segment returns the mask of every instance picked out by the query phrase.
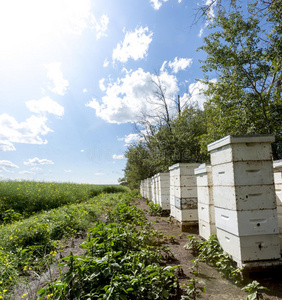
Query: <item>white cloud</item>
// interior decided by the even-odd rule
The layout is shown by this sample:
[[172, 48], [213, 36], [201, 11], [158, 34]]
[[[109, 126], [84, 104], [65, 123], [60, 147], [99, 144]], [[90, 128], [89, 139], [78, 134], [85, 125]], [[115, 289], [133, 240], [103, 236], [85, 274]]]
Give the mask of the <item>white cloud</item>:
[[64, 170], [64, 172], [69, 173], [73, 172], [71, 171], [73, 170]]
[[152, 6], [155, 10], [159, 10], [163, 3], [163, 2], [167, 2], [169, 0], [150, 0]]
[[83, 90], [83, 93], [87, 93], [87, 89], [85, 87]]
[[183, 0], [178, 0], [178, 3], [181, 3], [182, 1]]
[[38, 167], [32, 167], [34, 168], [30, 168], [30, 170], [35, 171], [39, 171], [44, 170], [42, 168]]
[[123, 42], [119, 43], [113, 51], [112, 57], [113, 61], [119, 61], [124, 63], [128, 61], [129, 57], [135, 60], [142, 59], [147, 55], [148, 49], [151, 42], [153, 33], [149, 31], [148, 27], [143, 28], [141, 25], [138, 29], [137, 27], [134, 32], [126, 32], [125, 37]]
[[99, 87], [101, 91], [105, 91], [106, 89], [105, 84], [104, 86], [105, 78], [101, 78], [103, 79], [99, 80]]
[[16, 150], [15, 146], [10, 142], [7, 140], [0, 140], [0, 151], [12, 151]]
[[217, 0], [216, 1], [212, 0], [206, 0], [205, 2], [205, 6], [208, 8], [206, 12], [207, 14], [207, 20], [205, 24], [207, 26], [211, 21], [212, 23], [215, 16], [214, 10], [216, 5], [217, 5]]
[[39, 100], [31, 100], [26, 102], [26, 105], [28, 109], [32, 112], [37, 113], [42, 113], [46, 112], [57, 115], [58, 116], [63, 116], [64, 114], [64, 107], [60, 105], [49, 97], [44, 97]]
[[[197, 83], [193, 83], [189, 85], [190, 100], [189, 101], [192, 105], [196, 105], [201, 109], [205, 108], [204, 107], [204, 104], [208, 99], [206, 95], [204, 95], [204, 93], [207, 89], [209, 87], [204, 83], [200, 81], [195, 82]], [[212, 83], [216, 83], [216, 79], [212, 79], [211, 81]], [[184, 97], [186, 95], [185, 93]]]
[[61, 70], [61, 63], [59, 62], [54, 62], [46, 65], [45, 66], [47, 70], [47, 77], [51, 80], [53, 81], [53, 87], [49, 87], [50, 90], [56, 94], [61, 95], [65, 95], [67, 89], [69, 85], [68, 80], [66, 80], [63, 78], [63, 74]]
[[54, 162], [50, 160], [46, 159], [40, 159], [37, 157], [36, 157], [32, 159], [29, 159], [23, 163], [26, 165], [39, 165], [54, 164]]
[[198, 34], [198, 37], [201, 38], [203, 34], [204, 30], [205, 29], [201, 28]]
[[[129, 122], [135, 123], [141, 112], [148, 114], [155, 110], [161, 108], [158, 104], [158, 100], [155, 96], [155, 92], [156, 86], [152, 83], [152, 79], [155, 80], [157, 76], [145, 71], [141, 67], [135, 71], [127, 71], [124, 78], [117, 78], [116, 82], [108, 84], [105, 93], [100, 102], [93, 98], [94, 99], [85, 105], [96, 110], [96, 115], [110, 123], [117, 123], [117, 124]], [[171, 75], [166, 72], [162, 72], [159, 77], [166, 90], [166, 98], [168, 99], [169, 105], [174, 105], [174, 101], [179, 89], [177, 83], [177, 78], [173, 75]], [[151, 99], [150, 104], [148, 101], [149, 97]]]
[[102, 37], [103, 36], [107, 36], [107, 34], [106, 33], [109, 21], [109, 20], [108, 16], [104, 15], [101, 16], [99, 21], [97, 21], [95, 17], [92, 14], [92, 23], [96, 31], [96, 38], [98, 39]]
[[48, 140], [42, 140], [41, 135], [45, 135], [49, 132], [52, 132], [52, 130], [46, 126], [47, 118], [40, 116], [32, 116], [24, 122], [18, 123], [15, 118], [7, 114], [2, 114], [0, 117], [0, 146], [2, 150], [6, 151], [11, 150], [16, 150], [12, 143], [17, 143], [40, 144], [46, 144]]
[[82, 150], [79, 151], [83, 153], [84, 151], [86, 151], [82, 149]]
[[34, 172], [28, 171], [20, 171], [19, 174], [36, 174]]
[[179, 60], [176, 56], [173, 62], [169, 61], [168, 65], [172, 70], [172, 72], [176, 74], [177, 73], [181, 70], [185, 70], [186, 68], [191, 66], [193, 60], [190, 58], [179, 58]]
[[98, 176], [102, 176], [106, 174], [99, 172], [98, 172], [93, 175]]
[[104, 60], [103, 67], [107, 67], [109, 64], [109, 62], [107, 58]]
[[125, 141], [126, 146], [127, 146], [136, 142], [140, 141], [143, 138], [138, 134], [128, 134], [130, 135], [126, 135], [124, 138], [120, 138], [117, 140], [124, 141]]
[[118, 155], [114, 154], [113, 157], [113, 159], [122, 160], [120, 159], [125, 159], [125, 156], [123, 155]]
[[11, 169], [18, 168], [20, 167], [14, 164], [10, 161], [6, 160], [0, 160], [0, 170], [8, 171], [8, 169]]

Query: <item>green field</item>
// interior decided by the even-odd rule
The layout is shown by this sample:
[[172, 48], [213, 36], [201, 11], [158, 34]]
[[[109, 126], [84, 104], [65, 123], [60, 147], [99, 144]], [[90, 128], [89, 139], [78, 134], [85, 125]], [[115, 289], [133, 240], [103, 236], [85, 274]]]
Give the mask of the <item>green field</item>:
[[69, 204], [82, 203], [102, 193], [108, 193], [123, 192], [127, 190], [125, 187], [116, 185], [97, 185], [85, 184], [63, 183], [52, 183], [28, 181], [0, 181], [0, 223], [5, 222], [22, 219], [41, 211], [45, 211]]
[[38, 274], [46, 269], [54, 257], [54, 253], [60, 248], [60, 240], [74, 236], [79, 232], [87, 229], [95, 222], [100, 215], [106, 212], [120, 202], [128, 202], [129, 196], [127, 188], [120, 186], [75, 184], [69, 183], [51, 183], [26, 181], [22, 182], [14, 181], [0, 181], [0, 228], [0, 299], [12, 299], [10, 295], [12, 290], [16, 283], [31, 274]]

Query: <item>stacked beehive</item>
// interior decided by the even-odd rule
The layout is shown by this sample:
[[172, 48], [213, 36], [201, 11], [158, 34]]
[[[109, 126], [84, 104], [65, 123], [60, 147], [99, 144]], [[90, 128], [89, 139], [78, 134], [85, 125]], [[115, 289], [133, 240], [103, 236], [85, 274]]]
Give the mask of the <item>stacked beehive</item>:
[[157, 178], [155, 174], [152, 178], [152, 200], [154, 204], [156, 204], [158, 199], [157, 198]]
[[140, 185], [140, 193], [143, 198], [144, 196], [144, 182], [145, 181], [141, 180]]
[[157, 188], [158, 188], [157, 192], [158, 196], [157, 199], [157, 203], [161, 206], [163, 210], [170, 210], [170, 205], [169, 201], [170, 193], [170, 173], [168, 172], [166, 173], [158, 173], [157, 176]]
[[151, 178], [147, 178], [146, 181], [146, 188], [145, 186], [146, 192], [146, 198], [151, 201], [152, 200], [151, 185]]
[[151, 177], [151, 199], [150, 200], [154, 202], [155, 201], [154, 194], [154, 177]]
[[172, 165], [174, 166], [169, 167], [170, 179], [170, 216], [174, 217], [175, 219], [175, 198], [174, 189], [175, 191], [174, 180], [176, 167], [175, 166], [177, 165]]
[[280, 251], [282, 254], [282, 160], [278, 160], [280, 161], [274, 161], [273, 165], [274, 167], [274, 179], [276, 196], [276, 200], [278, 217], [279, 230], [280, 242]]
[[228, 136], [207, 146], [211, 153], [211, 158], [213, 182], [213, 191], [215, 210], [215, 216], [217, 231], [217, 237], [223, 249], [232, 256], [240, 267], [246, 262], [269, 260], [275, 260], [280, 258], [280, 251], [278, 225], [276, 204], [274, 187], [273, 182], [273, 172], [271, 144], [274, 140], [273, 136], [268, 135], [258, 136]]
[[174, 177], [172, 181], [174, 182], [174, 193], [175, 207], [174, 211], [175, 217], [181, 224], [183, 230], [188, 224], [188, 226], [196, 224], [198, 221], [197, 198], [197, 191], [196, 176], [194, 173], [194, 169], [200, 165], [196, 163], [179, 163], [170, 167], [170, 174]]
[[216, 233], [215, 218], [214, 207], [213, 194], [212, 177], [211, 166], [204, 164], [197, 168], [194, 172], [196, 176], [197, 182], [198, 211], [199, 233], [204, 239], [208, 240], [211, 235]]

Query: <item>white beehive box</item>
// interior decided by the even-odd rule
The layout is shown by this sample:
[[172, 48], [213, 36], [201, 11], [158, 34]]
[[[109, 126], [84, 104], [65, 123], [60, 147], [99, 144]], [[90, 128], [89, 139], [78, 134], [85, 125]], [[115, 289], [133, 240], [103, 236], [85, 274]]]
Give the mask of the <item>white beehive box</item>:
[[211, 166], [204, 164], [202, 164], [201, 166], [194, 171], [196, 176], [197, 186], [197, 191], [198, 203], [201, 203], [209, 205], [213, 204], [214, 200], [213, 199], [213, 190], [212, 177]]
[[241, 267], [243, 263], [252, 261], [267, 260], [274, 260], [280, 258], [280, 248], [279, 235], [275, 234], [244, 236], [239, 237], [234, 235], [219, 228], [217, 228], [217, 237], [222, 248], [225, 251], [232, 256], [235, 261], [237, 262], [239, 267]]
[[209, 205], [200, 203], [198, 203], [198, 216], [199, 220], [202, 220], [208, 223], [215, 224], [215, 209], [213, 205]]
[[197, 197], [181, 198], [175, 197], [175, 207], [182, 210], [191, 209], [196, 209], [198, 208], [198, 204]]
[[215, 207], [215, 215], [216, 227], [238, 236], [264, 235], [271, 234], [278, 234], [279, 230], [278, 226], [277, 209], [269, 210], [240, 211], [227, 210], [226, 209]]
[[276, 202], [277, 206], [281, 206], [282, 204], [282, 184], [275, 184], [275, 190], [276, 198]]
[[185, 198], [192, 197], [197, 198], [197, 187], [195, 186], [193, 187], [175, 187], [174, 190], [174, 196], [180, 198]]
[[174, 176], [174, 186], [177, 187], [190, 187], [188, 186], [196, 187], [197, 185], [196, 179], [195, 175], [178, 175]]
[[151, 202], [152, 198], [151, 185], [151, 180], [152, 182], [151, 178], [148, 178], [147, 181], [147, 196], [148, 200], [150, 200]]
[[213, 182], [214, 186], [223, 186], [246, 185], [255, 185], [272, 184], [274, 183], [273, 174], [273, 169], [271, 161], [249, 161], [247, 162], [232, 162], [224, 164], [216, 165], [212, 167]]
[[198, 167], [201, 164], [197, 163], [179, 163], [175, 164], [170, 167], [169, 168], [170, 172], [173, 171], [173, 173], [175, 176], [186, 175], [194, 175], [194, 169]]
[[206, 222], [200, 219], [199, 220], [199, 235], [205, 239], [206, 240], [210, 239], [209, 238], [212, 234], [216, 234], [216, 228], [215, 224]]
[[213, 143], [208, 145], [208, 149], [211, 153], [211, 164], [216, 165], [230, 162], [249, 161], [254, 161], [261, 160], [272, 161], [272, 154], [271, 145], [275, 140], [274, 136], [270, 135], [259, 135], [237, 136], [231, 136], [229, 135]]
[[174, 218], [175, 218], [175, 205], [170, 204], [170, 216]]
[[158, 197], [158, 201], [157, 203], [161, 206], [163, 210], [169, 210], [170, 208], [170, 173], [168, 172], [164, 173], [158, 173], [157, 175]]
[[193, 223], [198, 221], [198, 210], [196, 209], [182, 210], [175, 207], [175, 217], [180, 223], [185, 222], [189, 222]]
[[213, 186], [214, 202], [214, 206], [221, 207], [226, 209], [235, 210], [247, 210], [276, 209], [276, 199], [275, 194], [274, 185], [255, 185], [249, 186]]

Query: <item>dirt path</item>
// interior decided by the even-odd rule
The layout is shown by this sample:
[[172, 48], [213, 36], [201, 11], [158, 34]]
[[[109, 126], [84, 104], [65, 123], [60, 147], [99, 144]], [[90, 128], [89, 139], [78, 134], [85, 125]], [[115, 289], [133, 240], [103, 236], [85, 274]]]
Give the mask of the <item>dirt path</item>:
[[[145, 200], [141, 199], [136, 201], [135, 205], [142, 209], [145, 212], [148, 222], [153, 222], [154, 229], [161, 231], [168, 236], [174, 235], [173, 241], [169, 241], [167, 244], [171, 249], [177, 260], [176, 262], [171, 262], [170, 265], [182, 265], [184, 275], [179, 278], [180, 282], [180, 285], [185, 285], [192, 276], [190, 267], [194, 264], [189, 261], [195, 259], [191, 252], [184, 249], [184, 246], [187, 241], [187, 235], [192, 234], [198, 234], [197, 228], [193, 229], [189, 232], [181, 232], [180, 227], [175, 223], [170, 224], [168, 221], [168, 217], [153, 217], [148, 215], [148, 206]], [[205, 282], [206, 293], [204, 294], [202, 299], [208, 300], [239, 300], [247, 298], [248, 294], [231, 282], [223, 278], [216, 269], [204, 263], [200, 263], [199, 274], [198, 278], [204, 282]], [[278, 269], [256, 274], [250, 274], [250, 279], [259, 281], [263, 286], [267, 287], [271, 290], [265, 293], [265, 297], [266, 297], [272, 300], [282, 299], [282, 266]]]

